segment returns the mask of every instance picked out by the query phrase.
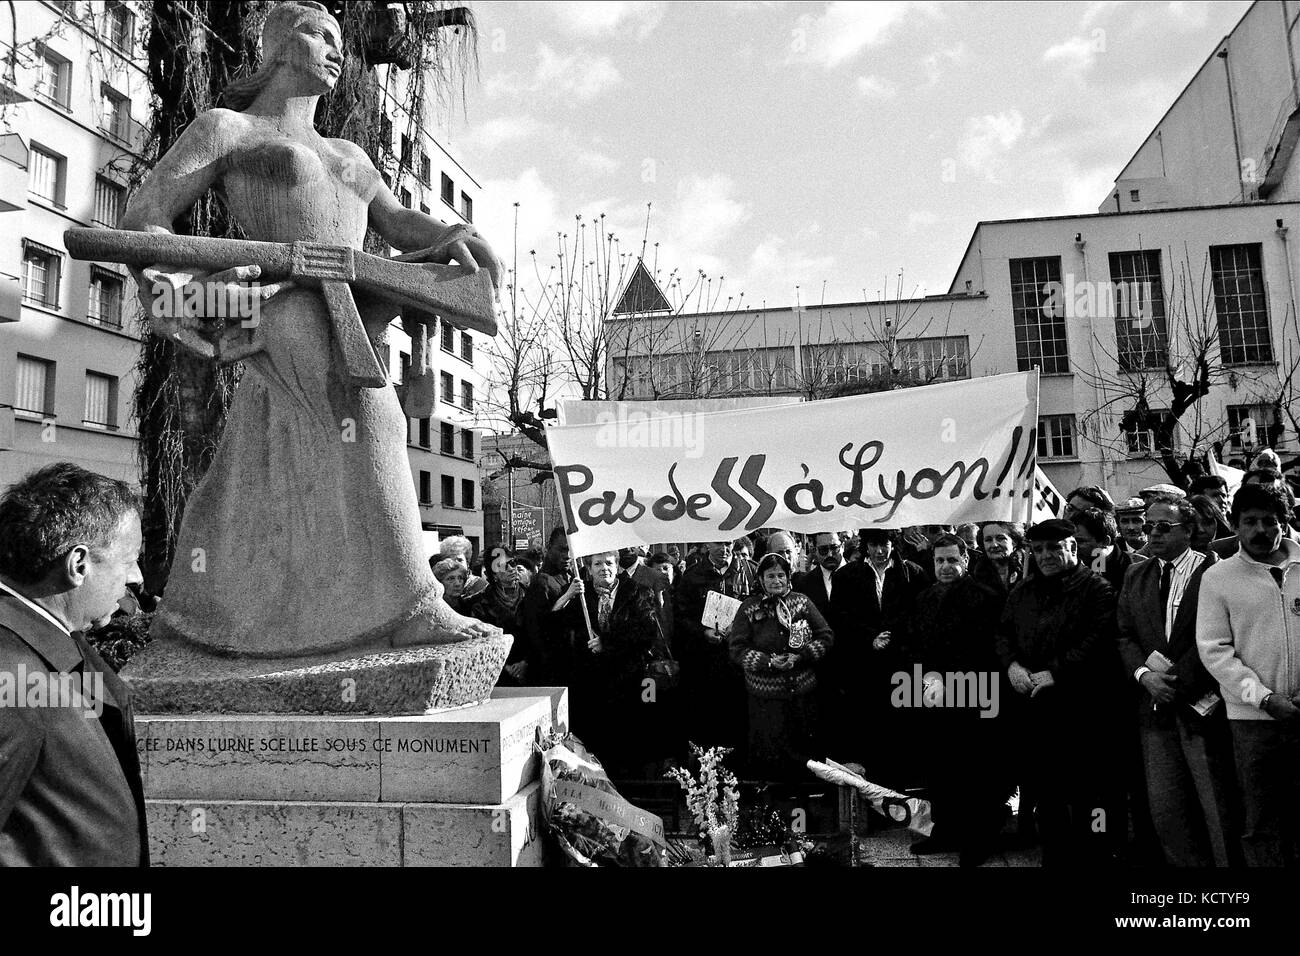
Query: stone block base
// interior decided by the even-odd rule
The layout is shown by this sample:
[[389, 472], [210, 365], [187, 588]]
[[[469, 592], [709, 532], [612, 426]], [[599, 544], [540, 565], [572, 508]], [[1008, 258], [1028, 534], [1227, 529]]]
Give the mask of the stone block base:
[[532, 751], [536, 732], [550, 732], [558, 698], [568, 699], [565, 689], [521, 688], [533, 694], [493, 698], [481, 704], [423, 715], [371, 717], [208, 714], [187, 716], [142, 714], [136, 718], [137, 741], [147, 797], [163, 800], [274, 801], [501, 804], [539, 777], [540, 757]]
[[268, 659], [220, 656], [201, 646], [176, 638], [158, 639], [130, 661], [121, 673], [136, 693], [136, 713], [169, 714], [218, 713], [263, 714], [419, 714], [431, 709], [461, 706], [488, 699], [511, 647], [512, 637], [503, 635], [454, 643], [382, 651], [289, 659]]
[[540, 811], [540, 783], [535, 783], [495, 806], [455, 804], [293, 801], [146, 800], [152, 863], [157, 866], [535, 866], [543, 865]]

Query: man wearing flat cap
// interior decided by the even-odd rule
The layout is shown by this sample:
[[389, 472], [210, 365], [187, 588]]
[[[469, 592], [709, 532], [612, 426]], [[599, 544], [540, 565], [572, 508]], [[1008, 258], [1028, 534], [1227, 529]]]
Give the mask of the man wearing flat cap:
[[1072, 523], [1054, 518], [1031, 527], [1026, 536], [1039, 572], [1011, 590], [997, 633], [997, 648], [1003, 671], [1012, 689], [1021, 776], [1038, 794], [1038, 823], [1045, 866], [1109, 863], [1112, 840], [1107, 834], [1110, 828], [1126, 826], [1117, 811], [1116, 779], [1109, 766], [1116, 751], [1116, 703], [1123, 688], [1115, 635], [1116, 595], [1111, 585], [1080, 562]]

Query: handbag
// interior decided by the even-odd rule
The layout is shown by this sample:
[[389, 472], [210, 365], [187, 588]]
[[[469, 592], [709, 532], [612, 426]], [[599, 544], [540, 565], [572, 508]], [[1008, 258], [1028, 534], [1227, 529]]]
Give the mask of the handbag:
[[676, 687], [680, 678], [680, 664], [674, 658], [657, 619], [655, 620], [656, 639], [652, 647], [644, 651], [645, 657], [642, 666], [642, 679], [652, 679], [659, 690], [669, 690]]

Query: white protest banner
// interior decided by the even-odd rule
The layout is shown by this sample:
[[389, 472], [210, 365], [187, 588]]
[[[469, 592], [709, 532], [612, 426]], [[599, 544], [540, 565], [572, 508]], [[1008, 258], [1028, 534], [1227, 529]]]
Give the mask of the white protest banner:
[[589, 423], [557, 426], [547, 430], [556, 483], [574, 554], [587, 554], [634, 544], [674, 540], [723, 540], [769, 526], [804, 532], [992, 520], [1026, 521], [1031, 518], [1037, 418], [1038, 373], [1028, 372], [794, 405], [624, 418], [606, 411]]

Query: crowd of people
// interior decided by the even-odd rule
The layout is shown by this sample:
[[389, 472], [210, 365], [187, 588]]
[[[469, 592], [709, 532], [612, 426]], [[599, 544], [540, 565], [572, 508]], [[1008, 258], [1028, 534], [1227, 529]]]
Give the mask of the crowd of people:
[[[936, 827], [913, 852], [959, 851], [963, 864], [978, 865], [1006, 839], [1041, 845], [1043, 864], [1225, 866], [1293, 864], [1300, 844], [1300, 586], [1300, 525], [1291, 488], [1278, 470], [1252, 470], [1232, 498], [1222, 478], [1200, 476], [1186, 489], [1160, 484], [1119, 502], [1100, 486], [1071, 490], [1061, 516], [1026, 527], [1003, 522], [800, 535], [773, 528], [734, 540], [624, 549], [585, 557], [576, 574], [564, 530], [556, 527], [539, 556], [493, 549], [476, 578], [465, 539], [447, 539], [434, 567], [455, 607], [515, 635], [502, 683], [569, 686], [573, 728], [618, 778], [652, 778], [686, 757], [689, 743], [734, 748], [733, 761], [749, 779], [807, 780], [809, 757], [858, 764], [871, 782], [929, 795]], [[730, 624], [710, 613], [712, 591], [732, 599]], [[1017, 793], [1015, 828], [1007, 828], [1008, 801]]]
[[[810, 757], [856, 764], [871, 782], [928, 796], [935, 826], [913, 852], [958, 851], [963, 865], [978, 865], [1009, 838], [1041, 847], [1043, 864], [1170, 866], [1292, 865], [1300, 854], [1300, 571], [1300, 522], [1292, 489], [1278, 470], [1257, 467], [1232, 494], [1218, 477], [1197, 477], [1186, 489], [1160, 484], [1118, 503], [1101, 487], [1078, 487], [1065, 496], [1063, 514], [1025, 527], [1004, 521], [800, 535], [774, 528], [739, 539], [604, 552], [573, 562], [563, 528], [555, 529], [538, 555], [493, 548], [480, 564], [466, 538], [447, 538], [430, 562], [451, 606], [515, 636], [501, 684], [570, 687], [571, 726], [617, 780], [658, 779], [696, 744], [733, 748], [732, 766], [748, 779], [807, 781]], [[141, 584], [139, 500], [127, 485], [60, 463], [35, 472], [0, 495], [0, 672], [73, 671], [107, 688], [96, 734], [58, 709], [0, 708], [0, 831], [0, 862], [147, 861], [142, 797], [127, 689], [96, 651], [93, 631], [118, 613], [124, 592]], [[59, 761], [41, 761], [41, 740], [76, 743]], [[45, 811], [62, 801], [70, 808], [62, 824]], [[81, 832], [117, 834], [96, 842]]]

